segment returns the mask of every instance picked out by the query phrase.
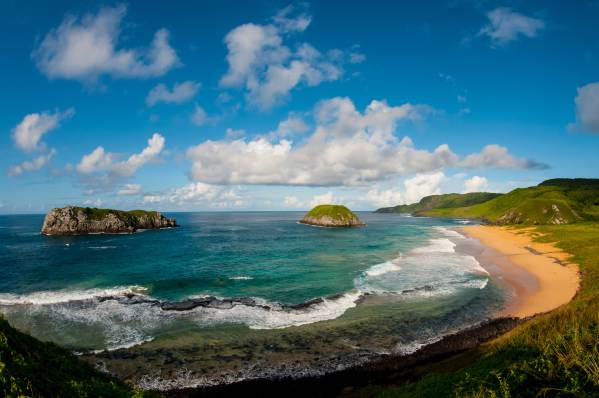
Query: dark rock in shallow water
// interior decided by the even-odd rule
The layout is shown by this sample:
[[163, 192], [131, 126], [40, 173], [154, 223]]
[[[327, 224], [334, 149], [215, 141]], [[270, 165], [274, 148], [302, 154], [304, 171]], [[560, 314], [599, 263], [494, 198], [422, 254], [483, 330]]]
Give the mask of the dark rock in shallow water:
[[77, 235], [99, 233], [132, 233], [138, 230], [149, 229], [171, 228], [178, 226], [175, 219], [170, 219], [155, 211], [146, 211], [140, 210], [124, 211], [109, 209], [87, 208], [71, 206], [61, 208], [53, 208], [46, 216], [42, 228], [42, 233], [48, 235]]

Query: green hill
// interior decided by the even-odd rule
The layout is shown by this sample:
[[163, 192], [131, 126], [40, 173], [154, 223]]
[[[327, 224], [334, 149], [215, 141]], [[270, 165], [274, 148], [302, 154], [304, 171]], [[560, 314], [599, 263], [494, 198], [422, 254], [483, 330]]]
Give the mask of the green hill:
[[583, 221], [599, 221], [599, 179], [551, 179], [533, 187], [516, 189], [504, 195], [483, 193], [474, 194], [463, 194], [435, 195], [424, 198], [417, 204], [376, 210], [378, 212], [408, 212], [418, 216], [449, 217], [478, 219], [495, 224], [567, 224]]
[[140, 397], [146, 394], [131, 389], [124, 383], [106, 374], [99, 372], [86, 363], [81, 361], [68, 351], [51, 343], [44, 343], [13, 328], [0, 315], [0, 396], [11, 397], [127, 397], [136, 396]]
[[345, 206], [341, 205], [322, 204], [315, 207], [306, 214], [299, 223], [314, 225], [318, 226], [335, 227], [360, 226], [365, 224], [349, 209]]
[[516, 189], [506, 194], [485, 202], [475, 205], [455, 208], [439, 207], [425, 211], [423, 215], [442, 217], [453, 217], [476, 218], [497, 224], [568, 224], [583, 221], [594, 221], [599, 220], [599, 179], [555, 179], [545, 181], [534, 187]]
[[497, 193], [477, 192], [461, 194], [454, 193], [438, 195], [433, 195], [425, 197], [417, 203], [406, 205], [400, 205], [392, 207], [387, 207], [376, 210], [376, 213], [408, 213], [418, 215], [424, 215], [424, 212], [439, 208], [455, 208], [473, 205], [485, 202], [500, 196], [502, 195]]

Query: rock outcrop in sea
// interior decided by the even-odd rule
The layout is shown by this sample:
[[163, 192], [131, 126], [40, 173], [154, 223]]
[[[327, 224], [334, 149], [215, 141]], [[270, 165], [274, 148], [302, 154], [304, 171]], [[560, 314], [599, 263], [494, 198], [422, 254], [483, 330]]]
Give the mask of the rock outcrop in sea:
[[366, 224], [358, 218], [350, 209], [342, 205], [332, 205], [327, 204], [321, 205], [315, 207], [302, 218], [299, 222], [305, 224], [326, 227], [341, 227], [362, 226]]
[[80, 235], [94, 233], [132, 233], [141, 229], [149, 229], [170, 228], [178, 226], [174, 218], [168, 218], [156, 211], [146, 211], [142, 210], [122, 211], [118, 210], [70, 206], [62, 208], [55, 208], [49, 211], [45, 218], [41, 232], [46, 235]]

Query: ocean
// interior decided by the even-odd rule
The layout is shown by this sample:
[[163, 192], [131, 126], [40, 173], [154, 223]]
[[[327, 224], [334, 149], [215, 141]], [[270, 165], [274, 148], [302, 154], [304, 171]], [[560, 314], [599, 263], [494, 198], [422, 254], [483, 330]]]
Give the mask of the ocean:
[[[299, 224], [301, 212], [260, 212], [214, 213], [171, 213], [182, 227], [174, 229], [141, 231], [133, 234], [58, 237], [39, 235], [44, 215], [0, 216], [0, 312], [14, 326], [42, 340], [51, 341], [97, 361], [113, 373], [126, 372], [143, 387], [160, 389], [183, 386], [216, 384], [220, 382], [288, 372], [316, 373], [346, 367], [383, 353], [409, 353], [444, 336], [487, 320], [504, 306], [507, 296], [476, 259], [476, 243], [453, 230], [469, 221], [412, 217], [403, 215], [357, 212], [367, 226], [347, 229], [320, 228]], [[171, 375], [156, 350], [170, 357], [178, 357], [185, 362], [186, 374]], [[116, 352], [135, 352], [142, 357], [133, 373]]]

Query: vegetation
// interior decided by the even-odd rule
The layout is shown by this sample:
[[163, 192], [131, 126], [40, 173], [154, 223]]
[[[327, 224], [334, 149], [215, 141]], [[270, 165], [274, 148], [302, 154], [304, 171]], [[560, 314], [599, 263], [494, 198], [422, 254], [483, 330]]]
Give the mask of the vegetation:
[[81, 361], [68, 351], [50, 343], [41, 342], [32, 337], [18, 331], [11, 327], [6, 320], [0, 317], [0, 396], [9, 397], [136, 397], [148, 396], [145, 393], [132, 389], [120, 381], [94, 369], [89, 365]]
[[[469, 194], [462, 195], [456, 194], [428, 196], [415, 205], [399, 206], [401, 212], [408, 211], [417, 215], [440, 217], [475, 218], [498, 224], [566, 224], [584, 221], [599, 221], [599, 179], [555, 179], [545, 181], [537, 186], [533, 187], [517, 189], [503, 195], [487, 196], [492, 194], [480, 193], [470, 199]], [[479, 201], [478, 203], [464, 204], [468, 200]]]
[[341, 205], [333, 205], [326, 204], [322, 205], [319, 205], [315, 207], [310, 211], [306, 214], [304, 218], [318, 218], [329, 217], [333, 220], [340, 223], [347, 223], [353, 220], [358, 220], [357, 216], [349, 209], [345, 206]]
[[424, 215], [427, 211], [439, 208], [455, 208], [474, 205], [485, 202], [500, 196], [502, 195], [497, 193], [477, 192], [461, 194], [456, 193], [437, 195], [433, 195], [425, 197], [419, 202], [413, 204], [382, 208], [375, 211], [378, 213], [408, 213], [418, 215]]
[[543, 315], [521, 325], [505, 335], [468, 352], [426, 367], [419, 372], [425, 376], [416, 382], [394, 387], [370, 387], [366, 395], [385, 397], [552, 397], [562, 396], [595, 397], [599, 395], [599, 223], [585, 222], [571, 225], [556, 225], [538, 226], [536, 240], [544, 242], [557, 242], [557, 246], [573, 255], [571, 260], [579, 265], [583, 276], [580, 291], [572, 302], [548, 314]]
[[101, 220], [105, 218], [108, 214], [113, 214], [117, 216], [120, 220], [128, 221], [131, 225], [139, 217], [146, 217], [151, 218], [156, 217], [159, 213], [155, 211], [136, 210], [126, 211], [110, 209], [99, 208], [81, 207], [73, 207], [73, 211], [82, 211], [89, 219], [94, 220]]

